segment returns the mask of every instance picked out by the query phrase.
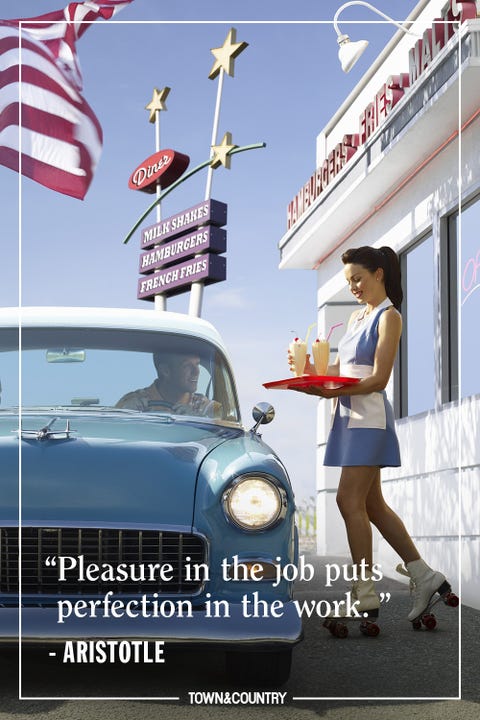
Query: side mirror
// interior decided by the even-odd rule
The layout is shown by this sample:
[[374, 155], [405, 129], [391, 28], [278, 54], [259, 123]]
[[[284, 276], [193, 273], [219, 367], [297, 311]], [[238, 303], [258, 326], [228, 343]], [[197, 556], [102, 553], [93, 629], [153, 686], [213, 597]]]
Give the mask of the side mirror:
[[255, 424], [251, 430], [251, 432], [256, 433], [258, 428], [261, 424], [268, 424], [274, 419], [275, 415], [275, 411], [272, 405], [265, 402], [261, 402], [253, 407], [252, 414], [254, 421], [255, 419]]

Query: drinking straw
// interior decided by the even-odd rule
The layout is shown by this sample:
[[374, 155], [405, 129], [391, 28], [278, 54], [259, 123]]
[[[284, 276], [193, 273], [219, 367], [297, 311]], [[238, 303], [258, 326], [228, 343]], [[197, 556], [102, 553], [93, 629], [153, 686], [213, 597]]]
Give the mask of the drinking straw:
[[308, 326], [308, 328], [305, 339], [305, 343], [308, 343], [308, 339], [311, 331], [313, 327], [315, 327], [317, 323], [315, 322]]
[[339, 322], [331, 326], [327, 335], [326, 340], [327, 341], [329, 341], [331, 335], [334, 329], [338, 328], [336, 327], [341, 327], [343, 324], [343, 322]]

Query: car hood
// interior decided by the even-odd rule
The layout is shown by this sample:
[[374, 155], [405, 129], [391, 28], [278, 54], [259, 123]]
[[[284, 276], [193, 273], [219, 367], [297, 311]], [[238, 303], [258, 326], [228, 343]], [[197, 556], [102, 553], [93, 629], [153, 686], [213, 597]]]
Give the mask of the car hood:
[[[1, 523], [14, 524], [18, 517], [18, 474], [20, 457], [22, 482], [21, 493], [23, 524], [123, 526], [134, 525], [172, 526], [185, 529], [192, 525], [196, 484], [199, 467], [209, 452], [225, 441], [243, 435], [243, 430], [209, 423], [181, 421], [133, 413], [117, 414], [28, 413], [22, 413], [22, 432], [21, 453], [18, 452], [18, 420], [14, 415], [0, 417], [0, 456], [2, 460], [2, 496]], [[48, 436], [40, 439], [34, 434], [51, 423]]]

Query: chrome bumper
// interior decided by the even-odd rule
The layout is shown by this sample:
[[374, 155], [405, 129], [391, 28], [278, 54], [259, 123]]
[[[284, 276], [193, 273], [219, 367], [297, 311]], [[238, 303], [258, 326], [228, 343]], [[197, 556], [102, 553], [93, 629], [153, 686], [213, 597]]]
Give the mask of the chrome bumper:
[[[192, 617], [152, 618], [69, 618], [62, 624], [57, 623], [57, 607], [21, 608], [21, 636], [23, 645], [59, 644], [68, 640], [89, 639], [146, 640], [151, 641], [162, 640], [166, 643], [189, 645], [222, 645], [292, 646], [302, 639], [302, 624], [294, 605], [290, 601], [283, 606], [283, 616], [279, 618], [244, 618], [241, 605], [231, 603], [229, 607], [230, 617], [211, 618], [205, 616], [205, 610], [194, 610]], [[4, 608], [0, 609], [0, 646], [18, 644], [19, 612], [17, 608]]]

